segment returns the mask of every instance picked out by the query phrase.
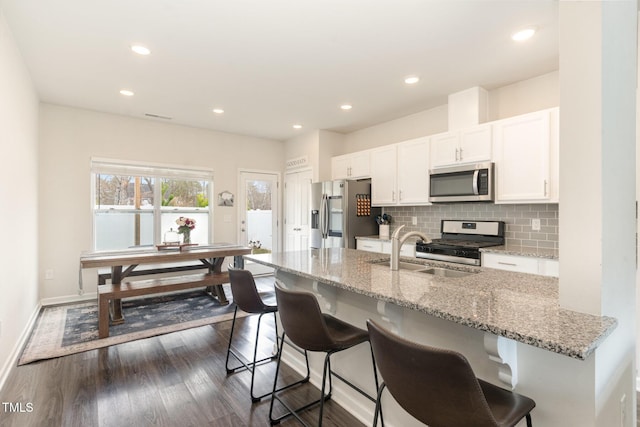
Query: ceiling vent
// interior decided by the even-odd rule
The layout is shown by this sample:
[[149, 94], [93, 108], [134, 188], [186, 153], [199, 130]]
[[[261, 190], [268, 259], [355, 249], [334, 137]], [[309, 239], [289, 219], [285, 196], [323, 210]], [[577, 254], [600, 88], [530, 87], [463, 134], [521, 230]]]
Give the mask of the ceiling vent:
[[145, 116], [153, 118], [161, 119], [166, 120], [172, 120], [172, 118], [170, 117], [160, 115], [149, 113], [145, 113]]
[[488, 93], [484, 88], [478, 87], [472, 87], [472, 88], [452, 94], [448, 95], [448, 127], [450, 131], [477, 125], [487, 121], [488, 111]]

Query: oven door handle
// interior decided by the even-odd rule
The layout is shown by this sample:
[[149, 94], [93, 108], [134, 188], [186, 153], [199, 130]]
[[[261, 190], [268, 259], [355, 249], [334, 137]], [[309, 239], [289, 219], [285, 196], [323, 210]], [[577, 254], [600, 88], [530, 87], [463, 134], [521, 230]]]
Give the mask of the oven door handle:
[[473, 194], [475, 195], [479, 195], [479, 172], [480, 172], [477, 168], [474, 172], [473, 177]]

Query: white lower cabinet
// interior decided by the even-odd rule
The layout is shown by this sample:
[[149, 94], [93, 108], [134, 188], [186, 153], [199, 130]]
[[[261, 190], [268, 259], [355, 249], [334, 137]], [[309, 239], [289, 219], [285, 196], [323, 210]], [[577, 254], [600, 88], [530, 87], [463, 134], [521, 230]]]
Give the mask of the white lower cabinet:
[[371, 239], [356, 239], [356, 249], [365, 251], [382, 253], [383, 251], [382, 241], [378, 241]]
[[[356, 249], [366, 251], [373, 252], [377, 252], [387, 254], [391, 254], [391, 242], [387, 240], [378, 240], [374, 239], [358, 238], [356, 244]], [[400, 255], [408, 257], [415, 257], [415, 243], [404, 243], [401, 249]]]
[[559, 264], [557, 260], [524, 256], [496, 254], [492, 253], [482, 253], [482, 266], [485, 267], [498, 269], [517, 272], [535, 274], [555, 277], [559, 277]]

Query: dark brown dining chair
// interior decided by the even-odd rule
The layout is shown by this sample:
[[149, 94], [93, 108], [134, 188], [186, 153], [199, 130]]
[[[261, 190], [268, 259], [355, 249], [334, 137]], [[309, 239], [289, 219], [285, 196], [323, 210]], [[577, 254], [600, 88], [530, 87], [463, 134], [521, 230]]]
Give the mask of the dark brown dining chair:
[[[252, 402], [256, 402], [273, 393], [270, 391], [259, 396], [254, 396], [254, 384], [256, 367], [260, 365], [276, 359], [277, 354], [257, 360], [257, 354], [259, 345], [260, 330], [261, 320], [263, 315], [272, 313], [274, 316], [276, 348], [279, 348], [278, 343], [278, 328], [276, 316], [278, 309], [277, 305], [268, 305], [264, 303], [258, 292], [252, 273], [247, 270], [230, 268], [228, 270], [235, 309], [230, 334], [225, 365], [227, 374], [247, 370], [251, 372], [251, 377], [250, 394]], [[233, 336], [236, 324], [238, 309], [242, 310], [250, 314], [259, 314], [258, 319], [252, 361], [246, 361], [244, 357], [236, 352], [232, 346]], [[303, 380], [293, 383], [279, 390], [282, 390], [304, 382], [308, 382], [310, 373], [307, 359], [307, 375]], [[230, 355], [232, 356], [242, 365], [232, 368], [229, 366]]]
[[378, 413], [381, 408], [381, 396], [385, 387], [402, 408], [418, 420], [432, 427], [512, 427], [525, 417], [527, 426], [531, 427], [531, 412], [535, 406], [535, 402], [529, 398], [501, 388], [477, 378], [466, 358], [458, 352], [421, 345], [407, 340], [385, 329], [370, 319], [367, 323], [373, 350], [383, 382], [379, 388], [374, 423], [376, 427]]
[[[285, 337], [298, 347], [306, 352], [310, 351], [326, 353], [324, 361], [321, 391], [319, 399], [294, 409], [289, 406], [279, 397], [274, 385], [269, 414], [271, 424], [273, 425], [292, 415], [303, 424], [308, 425], [300, 418], [299, 413], [319, 404], [319, 417], [318, 425], [322, 426], [323, 418], [324, 401], [331, 399], [332, 387], [332, 375], [354, 389], [374, 403], [376, 399], [331, 369], [330, 355], [369, 341], [369, 336], [368, 332], [327, 314], [322, 313], [317, 300], [312, 293], [288, 290], [275, 283], [276, 295], [281, 323], [284, 330], [281, 339], [276, 370], [276, 381], [282, 358], [282, 350]], [[276, 418], [272, 415], [275, 401], [283, 405], [288, 412]], [[373, 365], [373, 371], [376, 388], [378, 388], [378, 379], [372, 350], [370, 348]], [[329, 383], [329, 390], [325, 394], [327, 378]]]

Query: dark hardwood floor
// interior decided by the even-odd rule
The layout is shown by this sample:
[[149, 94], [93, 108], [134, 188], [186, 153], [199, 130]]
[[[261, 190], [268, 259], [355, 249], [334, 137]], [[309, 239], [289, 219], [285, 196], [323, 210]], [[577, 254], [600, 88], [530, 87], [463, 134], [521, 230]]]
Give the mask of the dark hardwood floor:
[[[13, 403], [13, 410], [4, 403], [0, 406], [0, 427], [78, 426], [268, 426], [269, 398], [253, 405], [249, 396], [250, 373], [245, 371], [227, 376], [225, 368], [225, 358], [231, 321], [109, 347], [13, 368], [4, 387], [0, 392], [0, 402]], [[359, 422], [332, 400], [325, 405], [324, 424], [328, 426], [362, 426]], [[243, 354], [251, 355], [257, 316], [251, 316], [239, 321], [237, 346]], [[294, 404], [317, 398], [319, 391], [309, 383], [286, 392], [286, 397]], [[276, 363], [269, 363], [260, 367], [256, 379], [257, 392], [270, 391]], [[267, 354], [273, 349], [273, 316], [263, 316], [261, 351]], [[285, 366], [280, 377], [284, 384], [299, 378], [297, 374]], [[317, 409], [303, 415], [307, 422], [316, 424]], [[281, 423], [282, 426], [299, 425], [295, 419], [289, 418]], [[264, 278], [262, 284], [272, 282], [274, 278]]]

